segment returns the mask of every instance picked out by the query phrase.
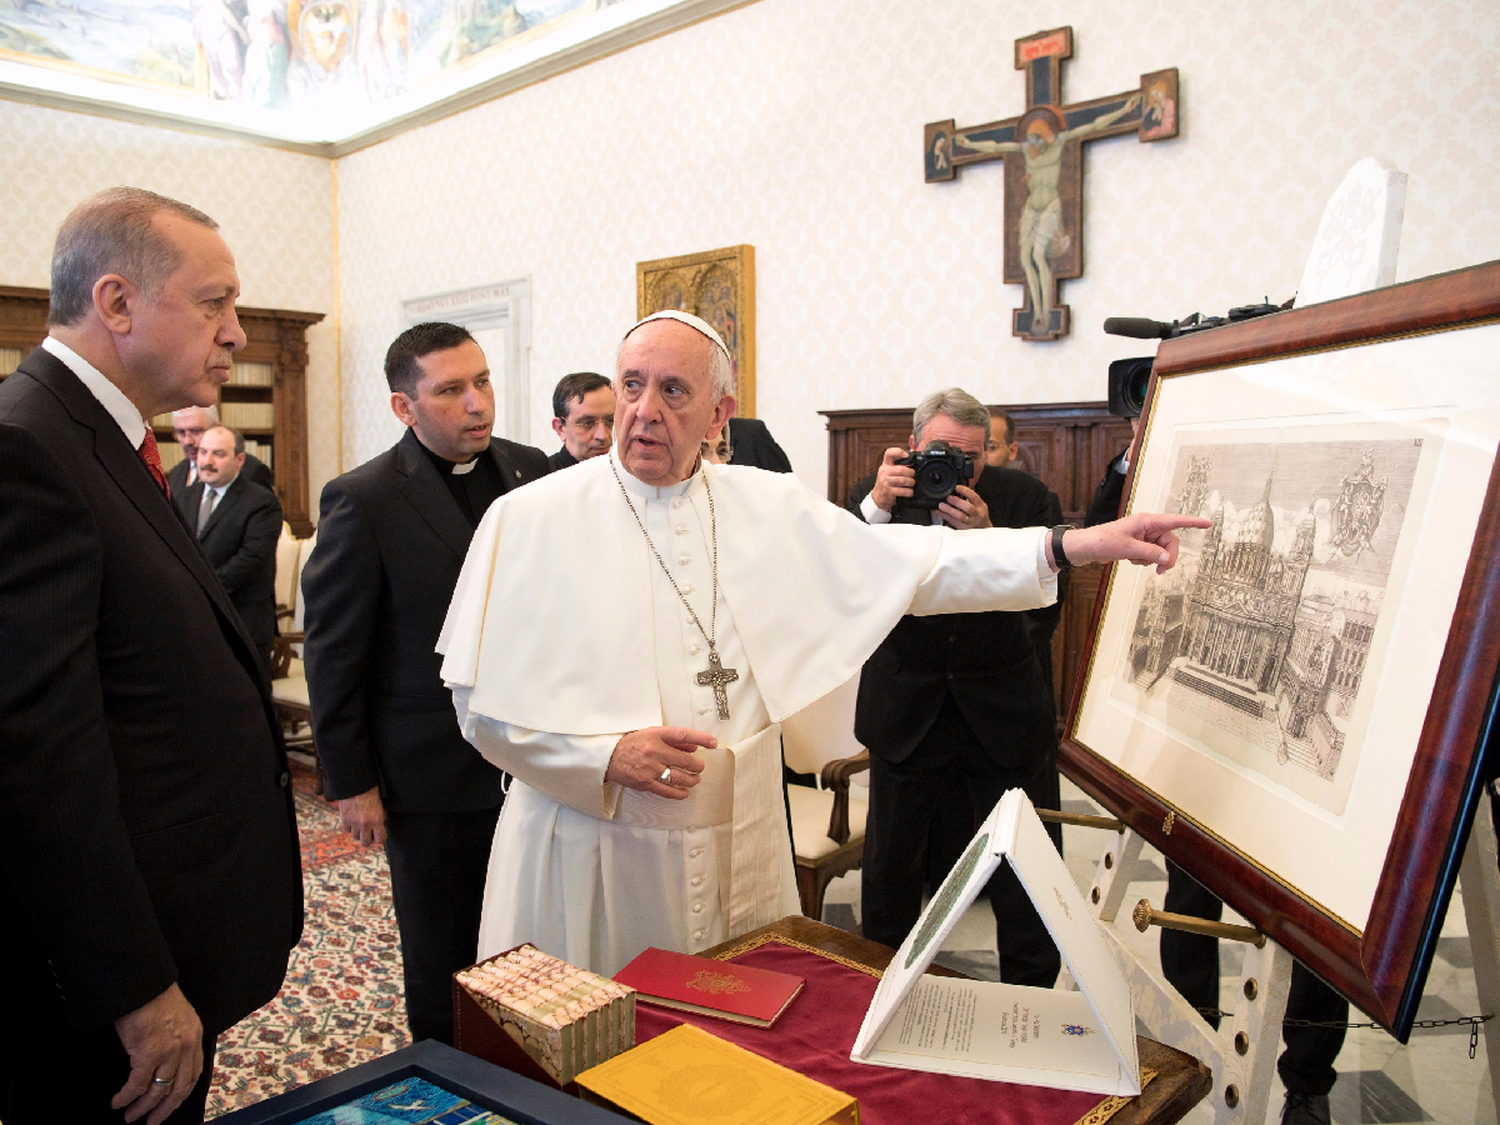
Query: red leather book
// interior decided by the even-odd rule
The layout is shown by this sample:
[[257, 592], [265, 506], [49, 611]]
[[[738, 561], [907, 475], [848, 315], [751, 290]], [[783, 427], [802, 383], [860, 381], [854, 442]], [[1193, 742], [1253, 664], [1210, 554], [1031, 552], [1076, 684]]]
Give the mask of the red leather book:
[[712, 960], [650, 947], [615, 975], [614, 979], [637, 990], [641, 1001], [761, 1027], [770, 1027], [804, 987], [805, 978], [730, 962]]

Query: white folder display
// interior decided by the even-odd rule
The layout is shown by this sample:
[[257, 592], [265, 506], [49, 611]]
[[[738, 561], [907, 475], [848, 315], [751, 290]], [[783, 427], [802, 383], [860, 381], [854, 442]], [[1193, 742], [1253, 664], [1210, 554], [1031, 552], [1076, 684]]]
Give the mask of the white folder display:
[[[1064, 1089], [1130, 1096], [1141, 1093], [1134, 1014], [1129, 985], [1061, 857], [1023, 790], [1011, 789], [996, 805], [884, 972], [851, 1053], [852, 1061]], [[1008, 860], [1044, 921], [1080, 992], [922, 975], [956, 923], [1003, 861]]]

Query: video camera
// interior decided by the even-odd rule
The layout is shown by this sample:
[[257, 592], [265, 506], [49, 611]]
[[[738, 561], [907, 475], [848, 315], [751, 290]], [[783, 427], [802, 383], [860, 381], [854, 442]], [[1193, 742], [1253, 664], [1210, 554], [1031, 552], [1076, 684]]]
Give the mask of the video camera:
[[938, 508], [959, 486], [968, 482], [974, 471], [974, 461], [970, 456], [940, 440], [932, 440], [925, 449], [913, 452], [894, 463], [914, 468], [916, 475], [913, 497], [896, 497], [895, 510], [912, 509], [931, 511]]
[[[1290, 299], [1280, 307], [1267, 302], [1231, 308], [1227, 317], [1204, 317], [1197, 312], [1184, 319], [1166, 323], [1145, 318], [1111, 317], [1106, 319], [1103, 326], [1105, 333], [1140, 339], [1169, 339], [1255, 318], [1293, 307]], [[1134, 357], [1112, 361], [1109, 366], [1108, 391], [1109, 414], [1126, 419], [1138, 417], [1142, 412], [1154, 361], [1153, 357]]]

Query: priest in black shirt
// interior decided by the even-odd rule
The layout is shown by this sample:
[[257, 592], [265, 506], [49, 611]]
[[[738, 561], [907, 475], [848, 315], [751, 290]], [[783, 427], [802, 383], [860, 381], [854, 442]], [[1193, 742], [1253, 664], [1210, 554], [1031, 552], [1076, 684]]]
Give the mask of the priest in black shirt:
[[459, 729], [434, 647], [475, 526], [496, 497], [547, 473], [546, 456], [538, 449], [493, 437], [494, 392], [484, 354], [467, 330], [452, 324], [425, 323], [402, 332], [387, 352], [385, 367], [393, 411], [409, 429], [394, 447], [324, 487], [316, 547], [302, 574], [306, 632], [305, 654], [315, 741], [325, 773], [325, 795], [337, 802], [344, 826], [361, 844], [386, 847], [404, 958], [406, 1004], [413, 1038], [452, 1041], [451, 973], [474, 962], [490, 844], [503, 799], [503, 774], [473, 751]]
[[554, 390], [552, 401], [554, 410], [553, 429], [563, 444], [562, 448], [547, 458], [548, 471], [556, 471], [608, 452], [612, 444], [616, 399], [609, 380], [594, 372], [579, 372], [563, 376]]

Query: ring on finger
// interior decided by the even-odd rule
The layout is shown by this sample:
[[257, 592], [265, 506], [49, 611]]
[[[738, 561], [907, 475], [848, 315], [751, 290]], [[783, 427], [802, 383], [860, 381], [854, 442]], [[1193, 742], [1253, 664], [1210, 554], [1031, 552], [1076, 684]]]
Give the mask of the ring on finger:
[[151, 1081], [154, 1086], [163, 1087], [171, 1087], [175, 1081], [175, 1075], [170, 1077], [153, 1077]]
[[659, 776], [658, 780], [665, 783], [670, 784], [671, 767], [666, 767]]

